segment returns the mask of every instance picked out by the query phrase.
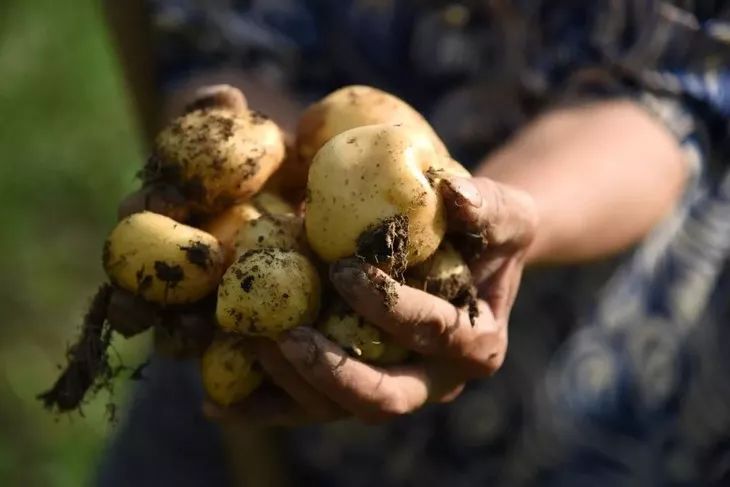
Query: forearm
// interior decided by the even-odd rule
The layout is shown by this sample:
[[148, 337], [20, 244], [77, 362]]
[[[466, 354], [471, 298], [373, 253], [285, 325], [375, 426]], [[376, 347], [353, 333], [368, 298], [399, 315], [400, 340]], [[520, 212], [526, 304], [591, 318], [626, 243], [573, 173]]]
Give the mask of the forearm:
[[685, 178], [685, 166], [679, 146], [670, 133], [642, 109], [629, 101], [600, 102], [591, 106], [554, 111], [535, 121], [497, 153], [487, 159], [476, 173], [527, 191], [535, 201], [539, 217], [538, 231], [528, 254], [529, 262], [557, 263], [576, 262], [608, 256], [631, 246], [648, 233], [672, 207], [681, 193]]

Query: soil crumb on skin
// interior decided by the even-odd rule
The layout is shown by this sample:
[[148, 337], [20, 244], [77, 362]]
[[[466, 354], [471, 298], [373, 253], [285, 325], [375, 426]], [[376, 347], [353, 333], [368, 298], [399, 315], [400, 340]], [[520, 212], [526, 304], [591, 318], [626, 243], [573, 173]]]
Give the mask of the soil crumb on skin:
[[468, 311], [471, 324], [473, 328], [479, 315], [478, 302], [478, 292], [476, 287], [472, 283], [468, 287], [463, 289], [456, 297], [451, 300], [451, 303], [458, 307], [466, 307]]
[[397, 285], [394, 281], [376, 273], [368, 273], [368, 278], [378, 292], [383, 297], [383, 302], [387, 309], [393, 309], [397, 303], [398, 299]]
[[99, 289], [93, 299], [83, 322], [81, 334], [77, 342], [68, 349], [67, 356], [68, 364], [52, 388], [37, 396], [47, 409], [63, 412], [74, 410], [79, 407], [88, 391], [93, 387], [97, 390], [106, 387], [110, 388], [110, 382], [119, 371], [110, 367], [107, 351], [111, 338], [111, 329], [106, 323], [107, 308], [111, 298], [113, 287], [109, 284], [104, 284]]
[[364, 261], [380, 268], [402, 283], [407, 266], [408, 244], [409, 240], [408, 229], [408, 217], [404, 215], [396, 215], [385, 219], [365, 231], [358, 239], [356, 256]]
[[186, 253], [187, 260], [191, 263], [206, 271], [211, 262], [210, 251], [210, 247], [202, 242], [194, 241], [188, 246], [181, 246], [180, 249]]
[[166, 283], [169, 288], [174, 288], [178, 283], [184, 279], [185, 275], [183, 269], [178, 265], [170, 265], [162, 261], [154, 261], [155, 275], [161, 281]]

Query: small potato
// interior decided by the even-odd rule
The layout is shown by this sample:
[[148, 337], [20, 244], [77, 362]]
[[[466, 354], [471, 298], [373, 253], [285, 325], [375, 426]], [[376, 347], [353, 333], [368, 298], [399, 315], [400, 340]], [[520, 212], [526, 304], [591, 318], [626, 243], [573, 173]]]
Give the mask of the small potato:
[[244, 202], [233, 205], [221, 213], [201, 225], [201, 229], [216, 237], [221, 243], [225, 251], [226, 257], [226, 261], [229, 265], [235, 258], [235, 242], [236, 236], [240, 228], [249, 221], [257, 219], [261, 216], [261, 212], [250, 202]]
[[203, 231], [180, 223], [165, 216], [149, 212], [134, 213], [119, 222], [109, 235], [104, 247], [103, 264], [107, 274], [114, 284], [140, 296], [147, 301], [162, 304], [179, 304], [195, 302], [212, 293], [216, 288], [224, 269], [224, 252], [217, 238]]
[[299, 326], [312, 324], [318, 313], [320, 302], [321, 285], [319, 276], [313, 264], [299, 252], [268, 248], [247, 251], [225, 272], [218, 290], [216, 317], [219, 325], [224, 331], [275, 338], [282, 331]]
[[285, 152], [283, 133], [274, 122], [257, 112], [246, 110], [235, 112], [226, 109], [212, 108], [192, 111], [178, 118], [162, 131], [156, 139], [154, 152], [143, 172], [145, 183], [165, 181], [178, 186], [197, 212], [208, 214], [217, 213], [234, 203], [248, 198], [260, 190], [266, 181], [282, 162]]
[[335, 91], [311, 106], [305, 111], [300, 119], [297, 130], [297, 153], [301, 163], [304, 167], [308, 166], [321, 147], [333, 137], [352, 128], [369, 125], [380, 124], [396, 125], [400, 124], [421, 130], [430, 140], [435, 150], [442, 155], [449, 155], [446, 147], [428, 123], [415, 109], [399, 98], [383, 91], [367, 86], [354, 85], [345, 87]]
[[338, 310], [329, 313], [317, 327], [320, 332], [362, 361], [375, 364], [393, 364], [404, 361], [408, 355], [408, 351], [390, 340], [380, 329], [369, 323], [351, 311]]
[[235, 237], [234, 244], [235, 252], [239, 255], [249, 250], [256, 249], [273, 248], [302, 251], [306, 248], [304, 231], [303, 218], [292, 214], [277, 215], [266, 214], [244, 223], [240, 228]]
[[219, 405], [226, 407], [241, 401], [251, 394], [262, 382], [263, 376], [256, 368], [253, 353], [243, 337], [224, 335], [220, 335], [213, 340], [204, 353], [201, 362], [201, 375], [204, 388], [210, 398]]
[[408, 266], [422, 262], [435, 252], [442, 240], [446, 229], [445, 212], [442, 199], [427, 176], [429, 169], [441, 164], [443, 158], [436, 152], [428, 139], [421, 132], [405, 127], [382, 125], [373, 125], [349, 130], [334, 137], [318, 152], [310, 168], [305, 218], [306, 233], [311, 248], [325, 261], [330, 262], [357, 254], [367, 257], [371, 252], [378, 259], [391, 259], [389, 252], [405, 253]]
[[459, 253], [448, 242], [444, 242], [440, 248], [426, 261], [409, 270], [407, 282], [410, 286], [418, 288], [450, 301], [458, 297], [472, 286], [472, 277], [468, 266]]

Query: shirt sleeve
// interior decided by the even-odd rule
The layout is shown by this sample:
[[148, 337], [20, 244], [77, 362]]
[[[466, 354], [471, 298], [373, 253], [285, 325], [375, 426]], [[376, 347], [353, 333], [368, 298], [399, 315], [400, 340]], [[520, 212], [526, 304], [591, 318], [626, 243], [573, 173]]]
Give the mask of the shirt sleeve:
[[545, 66], [542, 82], [551, 86], [557, 94], [554, 98], [558, 104], [605, 98], [626, 97], [636, 100], [669, 129], [685, 149], [691, 173], [699, 175], [703, 159], [713, 163], [713, 156], [727, 144], [728, 117], [730, 113], [730, 6], [725, 2], [693, 2], [691, 8], [679, 8], [674, 2], [655, 0], [633, 0], [611, 1], [604, 0], [597, 2], [559, 1], [545, 1], [535, 14], [535, 20], [541, 24], [542, 37], [536, 41], [544, 45], [533, 65]]

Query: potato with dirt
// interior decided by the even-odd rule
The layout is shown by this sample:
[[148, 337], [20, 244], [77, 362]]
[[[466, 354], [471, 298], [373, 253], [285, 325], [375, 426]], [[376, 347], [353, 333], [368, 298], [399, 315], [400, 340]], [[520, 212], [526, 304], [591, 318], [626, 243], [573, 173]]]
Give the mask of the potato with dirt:
[[409, 355], [409, 351], [395, 343], [377, 327], [367, 322], [351, 310], [341, 306], [336, 306], [321, 319], [316, 327], [321, 333], [347, 351], [357, 359], [373, 364], [386, 365], [404, 362]]
[[429, 175], [433, 167], [442, 167], [442, 157], [423, 133], [408, 127], [385, 125], [372, 125], [352, 129], [337, 135], [324, 145], [314, 158], [309, 174], [305, 219], [305, 226], [310, 247], [327, 263], [357, 254], [374, 263], [402, 272], [406, 267], [422, 262], [434, 253], [441, 243], [446, 229], [445, 212], [442, 199]]
[[204, 388], [208, 396], [216, 403], [225, 407], [239, 402], [247, 397], [261, 384], [263, 377], [256, 367], [254, 354], [245, 338], [238, 336], [222, 334], [215, 337], [204, 353], [201, 360], [201, 375]]
[[216, 318], [219, 325], [224, 331], [248, 335], [275, 338], [282, 332], [295, 327], [310, 325], [314, 322], [318, 314], [320, 305], [321, 283], [316, 269], [307, 257], [295, 251], [270, 248], [245, 251], [238, 259], [224, 274], [218, 290]]
[[295, 250], [301, 252], [306, 252], [306, 241], [303, 218], [292, 214], [278, 215], [266, 214], [244, 223], [239, 229], [234, 239], [235, 254], [239, 255], [249, 250], [255, 249], [274, 248], [284, 250]]
[[280, 165], [285, 155], [285, 150], [283, 133], [275, 123], [260, 113], [244, 109], [238, 111], [222, 108], [206, 108], [192, 111], [176, 119], [162, 131], [156, 139], [153, 153], [141, 174], [145, 185], [163, 182], [171, 184], [180, 189], [195, 211], [204, 214], [214, 214], [237, 202], [250, 198], [261, 189], [266, 181]]
[[165, 216], [150, 212], [134, 213], [120, 221], [110, 234], [104, 247], [103, 262], [106, 273], [114, 284], [141, 297], [147, 301], [164, 305], [173, 305], [196, 302], [214, 292], [224, 270], [224, 251], [218, 240], [210, 234], [196, 228], [181, 224]]
[[296, 137], [298, 157], [303, 165], [308, 166], [321, 147], [334, 136], [353, 128], [377, 124], [402, 125], [422, 130], [439, 154], [448, 155], [448, 150], [429, 124], [414, 108], [394, 95], [369, 86], [354, 85], [341, 88], [308, 107], [302, 115], [298, 124]]
[[429, 259], [409, 270], [406, 280], [407, 284], [413, 287], [418, 288], [449, 301], [465, 296], [473, 288], [472, 276], [467, 264], [459, 253], [449, 242], [444, 241], [441, 246]]

